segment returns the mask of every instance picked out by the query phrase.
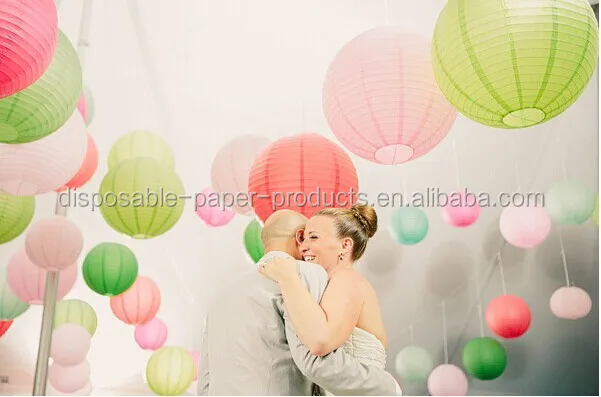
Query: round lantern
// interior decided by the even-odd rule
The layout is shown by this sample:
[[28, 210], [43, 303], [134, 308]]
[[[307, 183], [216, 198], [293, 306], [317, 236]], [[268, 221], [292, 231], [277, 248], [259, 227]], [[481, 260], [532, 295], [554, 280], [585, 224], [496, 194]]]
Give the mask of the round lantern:
[[482, 380], [492, 380], [498, 378], [505, 370], [507, 363], [507, 355], [504, 347], [497, 340], [487, 337], [482, 337], [473, 339], [467, 343], [463, 350], [462, 359], [464, 366], [469, 373], [476, 378]]
[[23, 233], [23, 232], [29, 225], [34, 215], [36, 202], [34, 197], [26, 196], [14, 196], [0, 191], [0, 219], [3, 219], [0, 223], [0, 245], [11, 241]]
[[225, 202], [226, 197], [224, 196], [217, 195], [217, 193], [210, 188], [205, 188], [196, 198], [196, 213], [207, 225], [215, 227], [223, 226], [231, 222], [236, 213], [226, 206], [229, 204]]
[[38, 221], [33, 224], [26, 234], [25, 245], [27, 255], [33, 264], [50, 271], [59, 271], [74, 266], [83, 248], [83, 236], [75, 223], [63, 216], [53, 216]]
[[56, 191], [59, 192], [69, 189], [73, 189], [80, 188], [90, 180], [96, 171], [98, 164], [98, 150], [96, 145], [92, 136], [88, 132], [87, 137], [87, 144], [85, 157], [77, 173], [63, 186]]
[[195, 368], [192, 356], [185, 349], [178, 347], [163, 347], [153, 352], [147, 364], [146, 371], [146, 379], [151, 390], [157, 394], [163, 396], [173, 396], [180, 395], [186, 391], [194, 379]]
[[13, 320], [21, 315], [29, 309], [30, 305], [17, 297], [12, 291], [8, 283], [7, 276], [7, 268], [3, 265], [0, 269], [0, 320]]
[[108, 159], [108, 164], [109, 168], [114, 168], [122, 162], [128, 160], [136, 158], [148, 158], [156, 160], [163, 168], [166, 167], [172, 169], [174, 168], [174, 155], [171, 148], [165, 140], [159, 136], [153, 133], [145, 131], [133, 131], [122, 136], [114, 143], [109, 152]]
[[255, 214], [263, 223], [275, 211], [284, 209], [295, 210], [308, 218], [325, 207], [349, 208], [357, 201], [358, 187], [358, 179], [355, 167], [350, 158], [338, 145], [317, 134], [300, 134], [289, 137], [282, 138], [272, 144], [257, 157], [249, 175], [249, 195], [252, 201]]
[[596, 201], [595, 208], [592, 215], [591, 214], [591, 218], [596, 225], [599, 226], [599, 194], [597, 194], [596, 197]]
[[61, 300], [56, 303], [54, 322], [54, 327], [55, 329], [64, 324], [71, 323], [78, 325], [86, 329], [88, 333], [92, 336], [94, 335], [97, 329], [97, 316], [95, 310], [86, 302], [76, 299], [70, 299], [66, 300]]
[[442, 141], [449, 132], [457, 116], [457, 112], [441, 93], [435, 81], [431, 63], [430, 41], [425, 37], [410, 33], [397, 26], [385, 26], [372, 29], [357, 36], [340, 50], [328, 69], [323, 90], [323, 106], [325, 115], [331, 129], [342, 145], [355, 154], [371, 162], [389, 165], [404, 163], [417, 158], [429, 152]]
[[559, 318], [574, 320], [586, 317], [590, 312], [592, 308], [592, 301], [588, 293], [584, 290], [575, 286], [565, 286], [556, 290], [553, 294], [550, 300], [550, 307], [553, 314]]
[[426, 380], [434, 367], [434, 363], [430, 354], [424, 349], [418, 346], [407, 346], [398, 353], [395, 362], [395, 368], [400, 377], [407, 382], [422, 382]]
[[195, 367], [195, 371], [194, 380], [197, 380], [198, 376], [198, 368], [200, 357], [200, 353], [198, 352], [190, 352], [191, 356], [193, 359]]
[[85, 360], [91, 346], [91, 336], [86, 329], [77, 324], [67, 323], [58, 327], [53, 331], [50, 356], [56, 364], [66, 367], [78, 365]]
[[58, 27], [58, 16], [54, 0], [41, 0], [33, 2], [25, 0], [0, 0], [0, 26], [2, 30], [0, 37], [0, 51], [2, 58], [0, 65], [0, 98], [8, 97], [28, 87], [42, 76], [51, 63], [56, 51]]
[[138, 276], [134, 283], [128, 290], [121, 294], [110, 298], [110, 306], [113, 313], [117, 318], [127, 324], [134, 325], [139, 325], [146, 324], [154, 318], [160, 307], [161, 301], [160, 291], [154, 281], [147, 277], [142, 276]]
[[531, 321], [531, 313], [528, 304], [520, 297], [513, 295], [502, 295], [492, 300], [487, 307], [485, 315], [487, 325], [493, 333], [501, 337], [508, 339], [519, 337], [526, 333], [529, 328]]
[[60, 392], [67, 393], [73, 393], [85, 387], [90, 382], [90, 366], [89, 361], [85, 360], [73, 366], [62, 366], [55, 362], [51, 364], [48, 370], [48, 381], [52, 386], [55, 389]]
[[[21, 249], [10, 257], [7, 268], [7, 280], [12, 292], [20, 299], [25, 302], [32, 305], [42, 305], [44, 301], [47, 271], [31, 262], [27, 254], [25, 249]], [[60, 272], [57, 293], [57, 300], [61, 299], [72, 289], [75, 284], [77, 279], [78, 269], [77, 265], [73, 264]]]
[[135, 327], [134, 337], [139, 347], [146, 350], [155, 350], [161, 348], [167, 339], [168, 333], [167, 327], [161, 319], [155, 317], [147, 323]]
[[183, 185], [179, 177], [172, 169], [149, 158], [136, 158], [121, 162], [110, 170], [101, 183], [100, 190], [103, 202], [100, 206], [101, 213], [107, 223], [115, 230], [137, 239], [146, 239], [158, 236], [170, 230], [177, 222], [183, 213], [185, 202]]
[[14, 320], [9, 320], [5, 321], [3, 320], [1, 321], [0, 322], [0, 338], [6, 333], [11, 326], [13, 324]]
[[449, 225], [456, 227], [466, 227], [472, 225], [479, 218], [480, 212], [480, 207], [474, 194], [467, 192], [462, 193], [454, 193], [450, 195], [448, 202], [444, 205], [442, 210], [443, 218]]
[[263, 243], [261, 238], [262, 228], [261, 224], [254, 218], [246, 227], [244, 233], [244, 242], [245, 250], [252, 263], [257, 263], [264, 255], [264, 248]]
[[123, 245], [115, 243], [101, 243], [90, 250], [83, 261], [82, 270], [84, 279], [89, 288], [101, 295], [110, 297], [120, 295], [129, 289], [134, 283], [138, 274], [138, 262], [134, 253], [127, 247]]
[[413, 245], [422, 241], [427, 235], [429, 228], [429, 223], [428, 218], [424, 211], [419, 208], [413, 207], [401, 207], [394, 212], [389, 222], [389, 230], [391, 235], [399, 244], [408, 245]]
[[48, 136], [33, 142], [15, 145], [0, 143], [0, 190], [14, 195], [25, 196], [32, 196], [54, 191], [65, 184], [76, 174], [84, 160], [87, 149], [87, 136], [84, 122], [79, 112], [75, 111], [67, 121], [57, 130]]
[[[49, 67], [39, 79], [23, 90], [8, 97], [0, 99], [0, 142], [15, 144], [36, 141], [51, 134], [61, 127], [75, 111], [82, 85], [82, 73], [78, 55], [66, 36], [60, 31], [56, 51]], [[23, 7], [30, 7], [29, 2], [23, 2]]]
[[51, 384], [48, 384], [47, 391], [47, 395], [50, 396], [88, 396], [92, 394], [93, 388], [92, 384], [89, 381], [84, 387], [74, 392], [70, 393], [64, 393], [59, 391], [54, 388], [53, 388]]
[[591, 216], [595, 209], [595, 194], [581, 183], [574, 181], [564, 181], [554, 185], [545, 196], [545, 209], [553, 221], [561, 225], [577, 225], [586, 222]]
[[428, 377], [427, 387], [430, 395], [433, 396], [463, 396], [467, 395], [468, 389], [468, 380], [464, 372], [457, 366], [450, 364], [444, 364], [435, 368]]
[[246, 214], [252, 211], [251, 203], [248, 197], [248, 180], [250, 171], [257, 156], [271, 144], [271, 140], [261, 136], [251, 135], [242, 135], [231, 140], [219, 150], [213, 161], [211, 169], [211, 179], [212, 187], [215, 192], [228, 196], [235, 202], [230, 208], [235, 212], [241, 214]]
[[525, 207], [508, 206], [502, 211], [499, 224], [501, 233], [507, 242], [519, 248], [531, 248], [536, 246], [543, 242], [549, 234], [551, 227], [551, 220], [545, 209], [541, 207]]
[[596, 18], [587, 0], [535, 0], [507, 1], [487, 0], [468, 2], [461, 0], [449, 0], [440, 14], [435, 28], [432, 49], [434, 73], [441, 90], [451, 103], [465, 116], [481, 124], [499, 128], [521, 128], [543, 123], [561, 114], [577, 100], [589, 82], [596, 68], [598, 55], [598, 30]]

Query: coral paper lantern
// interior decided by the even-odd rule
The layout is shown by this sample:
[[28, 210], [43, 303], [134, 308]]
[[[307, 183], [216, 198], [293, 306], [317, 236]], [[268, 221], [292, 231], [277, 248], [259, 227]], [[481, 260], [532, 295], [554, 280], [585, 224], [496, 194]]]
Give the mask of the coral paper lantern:
[[54, 0], [37, 0], [33, 2], [26, 0], [0, 0], [0, 54], [0, 98], [8, 97], [26, 88], [39, 79], [49, 66], [54, 56], [57, 44], [58, 24], [58, 16]]
[[574, 320], [586, 317], [590, 312], [592, 308], [592, 301], [588, 293], [584, 290], [575, 286], [565, 286], [556, 290], [553, 294], [550, 300], [550, 307], [553, 314], [559, 318]]
[[501, 337], [508, 339], [520, 337], [529, 329], [531, 321], [531, 314], [528, 304], [521, 298], [514, 295], [502, 295], [491, 301], [487, 307], [485, 315], [486, 323], [492, 332]]
[[88, 132], [87, 137], [87, 146], [84, 160], [76, 174], [62, 187], [56, 190], [59, 192], [69, 189], [74, 189], [82, 187], [85, 184], [92, 178], [97, 169], [98, 163], [98, 150], [96, 145], [92, 136]]
[[435, 28], [432, 47], [434, 72], [440, 88], [452, 104], [465, 116], [481, 124], [501, 128], [521, 128], [543, 123], [561, 114], [577, 100], [589, 82], [596, 68], [598, 55], [598, 30], [596, 18], [587, 0], [512, 0], [508, 1], [486, 0], [475, 1], [449, 0], [440, 14]]
[[135, 282], [128, 290], [121, 294], [110, 298], [110, 306], [113, 313], [117, 318], [127, 324], [134, 325], [142, 325], [148, 323], [154, 318], [160, 307], [161, 301], [160, 291], [154, 281], [147, 277], [142, 276], [138, 276]]
[[450, 195], [448, 202], [444, 205], [442, 210], [443, 218], [449, 225], [456, 227], [466, 227], [471, 225], [476, 222], [480, 214], [480, 207], [474, 194], [467, 192], [462, 193], [454, 193]]
[[62, 366], [55, 362], [54, 361], [48, 370], [48, 381], [52, 386], [55, 389], [60, 392], [67, 393], [73, 393], [85, 387], [90, 382], [90, 365], [87, 359], [73, 366]]
[[348, 208], [357, 202], [358, 186], [358, 179], [355, 167], [350, 158], [338, 145], [317, 134], [300, 134], [289, 137], [281, 138], [263, 151], [255, 161], [249, 175], [249, 193], [256, 216], [263, 222], [275, 211], [283, 209], [295, 210], [309, 218], [321, 209], [328, 207]]
[[155, 350], [161, 348], [167, 339], [168, 333], [167, 327], [162, 320], [156, 317], [152, 319], [152, 320], [145, 324], [135, 326], [134, 337], [139, 347], [146, 350]]
[[404, 382], [422, 382], [426, 380], [434, 367], [434, 363], [432, 357], [428, 351], [421, 347], [417, 346], [407, 346], [400, 351], [396, 357], [395, 362], [395, 369]]
[[129, 289], [135, 281], [138, 274], [138, 262], [134, 253], [127, 247], [123, 245], [115, 243], [101, 243], [90, 250], [83, 261], [82, 270], [84, 280], [90, 289], [101, 295], [110, 297], [119, 295]]
[[429, 152], [444, 139], [449, 132], [458, 113], [445, 98], [436, 84], [431, 64], [431, 45], [427, 38], [407, 32], [397, 26], [384, 26], [372, 29], [357, 36], [340, 50], [328, 69], [323, 90], [323, 105], [325, 115], [331, 129], [342, 145], [355, 154], [371, 162], [390, 165], [404, 163], [417, 158]]
[[413, 245], [422, 241], [427, 235], [429, 228], [429, 221], [424, 211], [419, 208], [413, 207], [401, 207], [394, 212], [389, 222], [389, 230], [391, 235], [399, 244], [408, 245]]
[[180, 395], [186, 391], [194, 379], [195, 367], [192, 357], [189, 352], [182, 348], [178, 347], [163, 347], [153, 352], [147, 364], [146, 371], [146, 378], [150, 389], [158, 395], [165, 396], [173, 396]]
[[427, 385], [430, 396], [463, 396], [467, 395], [469, 385], [468, 380], [464, 372], [457, 366], [450, 364], [444, 364], [435, 368], [428, 377]]
[[55, 329], [64, 324], [71, 323], [78, 325], [86, 329], [86, 331], [93, 337], [97, 329], [97, 322], [98, 322], [96, 313], [92, 306], [86, 302], [78, 299], [69, 299], [67, 300], [62, 300], [57, 302], [55, 310], [54, 327]]
[[35, 210], [35, 198], [30, 196], [14, 196], [0, 191], [0, 218], [3, 222], [0, 222], [0, 244], [4, 244], [18, 237], [29, 225], [33, 217]]
[[502, 211], [499, 224], [501, 233], [507, 242], [519, 248], [532, 248], [543, 242], [549, 234], [551, 227], [551, 219], [543, 207], [525, 207], [508, 206]]
[[67, 323], [56, 328], [53, 332], [52, 337], [50, 357], [52, 358], [54, 363], [64, 367], [74, 366], [84, 361], [91, 347], [91, 336], [86, 329], [79, 325], [71, 323]]
[[236, 213], [229, 208], [224, 200], [226, 196], [219, 197], [216, 192], [209, 188], [205, 188], [196, 198], [196, 213], [208, 226], [217, 227], [223, 226], [231, 222]]
[[574, 181], [563, 181], [556, 184], [549, 190], [545, 196], [545, 209], [553, 221], [561, 225], [577, 225], [586, 222], [591, 216], [595, 209], [595, 194], [582, 183]]
[[12, 324], [13, 324], [14, 320], [9, 320], [5, 321], [3, 320], [1, 321], [0, 322], [0, 338], [8, 331]]
[[482, 337], [473, 339], [467, 343], [463, 350], [462, 357], [463, 365], [470, 374], [476, 378], [482, 380], [492, 380], [498, 378], [505, 370], [507, 363], [507, 355], [504, 347], [495, 339], [487, 337]]
[[109, 168], [114, 168], [124, 161], [136, 158], [147, 158], [155, 160], [163, 166], [173, 169], [175, 161], [173, 151], [165, 140], [158, 135], [147, 131], [133, 131], [122, 136], [114, 143], [109, 152], [108, 157], [108, 164]]
[[75, 223], [63, 216], [58, 215], [39, 220], [34, 223], [26, 234], [25, 247], [27, 255], [33, 264], [50, 271], [60, 271], [71, 266], [75, 266], [77, 260], [83, 248], [83, 236]]
[[263, 243], [261, 238], [262, 228], [261, 224], [254, 218], [246, 227], [244, 233], [244, 242], [245, 250], [248, 256], [252, 262], [256, 264], [264, 255], [264, 248]]
[[17, 297], [12, 291], [8, 282], [7, 275], [7, 269], [6, 265], [0, 266], [0, 320], [4, 321], [7, 320], [13, 320], [24, 313], [29, 309], [30, 305]]

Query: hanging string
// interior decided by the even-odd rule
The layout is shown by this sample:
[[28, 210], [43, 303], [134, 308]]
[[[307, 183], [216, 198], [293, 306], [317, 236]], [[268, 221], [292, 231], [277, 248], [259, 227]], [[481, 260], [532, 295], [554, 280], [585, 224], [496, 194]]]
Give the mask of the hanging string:
[[453, 153], [455, 169], [455, 176], [457, 188], [460, 192], [461, 188], [460, 180], [459, 163], [458, 152], [456, 143], [456, 139], [454, 137], [453, 142]]
[[518, 151], [514, 139], [510, 137], [510, 140], [512, 148], [514, 159], [514, 169], [516, 177], [518, 192], [523, 192], [518, 160]]
[[502, 290], [503, 294], [503, 295], [507, 295], [506, 281], [505, 279], [503, 263], [501, 252], [499, 252], [498, 255], [498, 261], [500, 273]]
[[442, 318], [443, 336], [444, 355], [445, 359], [445, 364], [448, 364], [449, 360], [448, 345], [447, 333], [446, 314], [446, 308], [445, 301], [444, 299], [441, 303]]
[[566, 281], [566, 285], [570, 287], [570, 282], [568, 270], [564, 244], [562, 234], [560, 229], [558, 226], [558, 233], [559, 237], [561, 254], [563, 263], [564, 273]]
[[[478, 270], [476, 271], [475, 282], [476, 289], [477, 309], [479, 318], [479, 322], [480, 334], [482, 338], [484, 335], [483, 319], [482, 312], [482, 308], [480, 295], [481, 295], [479, 279], [479, 272]], [[499, 253], [500, 255], [500, 250]]]
[[558, 129], [556, 136], [556, 140], [558, 144], [560, 151], [559, 155], [560, 159], [560, 163], [562, 175], [565, 181], [569, 180], [568, 179], [568, 175], [566, 166], [565, 161], [565, 157], [562, 151], [561, 152], [561, 147], [560, 130]]
[[406, 203], [410, 203], [411, 201], [408, 190], [407, 175], [408, 173], [406, 167], [401, 174], [402, 192], [401, 196], [402, 198], [400, 205], [403, 207], [407, 206]]
[[415, 344], [414, 331], [414, 327], [412, 323], [409, 327], [409, 334], [411, 346]]
[[388, 4], [388, 0], [384, 0], [384, 7], [385, 21], [385, 25], [388, 25], [389, 21], [388, 16], [388, 9], [389, 11]]

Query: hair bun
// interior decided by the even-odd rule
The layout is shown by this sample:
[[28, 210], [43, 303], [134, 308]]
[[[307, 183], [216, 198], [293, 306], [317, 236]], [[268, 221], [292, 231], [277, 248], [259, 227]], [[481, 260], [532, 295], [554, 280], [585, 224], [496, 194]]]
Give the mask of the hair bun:
[[377, 230], [378, 224], [377, 215], [373, 207], [368, 205], [355, 205], [350, 208], [350, 211], [353, 215], [361, 224], [368, 237], [369, 238], [373, 237]]

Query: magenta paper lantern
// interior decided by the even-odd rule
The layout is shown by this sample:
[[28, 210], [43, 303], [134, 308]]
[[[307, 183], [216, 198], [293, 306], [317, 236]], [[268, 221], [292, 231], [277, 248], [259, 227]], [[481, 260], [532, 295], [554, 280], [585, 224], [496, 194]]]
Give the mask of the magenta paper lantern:
[[208, 226], [217, 227], [226, 225], [234, 218], [235, 214], [228, 206], [228, 204], [224, 200], [225, 197], [217, 194], [212, 188], [205, 188], [196, 199], [196, 213]]
[[[24, 248], [11, 256], [7, 266], [7, 281], [13, 294], [26, 303], [34, 305], [42, 305], [44, 301], [47, 271], [31, 262]], [[57, 294], [57, 300], [63, 299], [76, 283], [78, 272], [78, 268], [75, 263], [60, 272], [58, 289]]]
[[259, 154], [269, 146], [272, 142], [268, 138], [256, 135], [242, 135], [231, 140], [219, 150], [213, 161], [211, 171], [211, 177], [212, 187], [215, 192], [229, 196], [234, 199], [234, 203], [230, 208], [235, 212], [239, 214], [248, 214], [252, 213], [252, 204], [248, 192], [248, 182], [250, 171], [255, 160]]
[[443, 218], [449, 225], [460, 228], [469, 226], [476, 222], [480, 214], [480, 207], [476, 196], [472, 193], [467, 192], [459, 193], [457, 192], [450, 195], [442, 210]]
[[148, 277], [138, 276], [133, 285], [123, 293], [110, 298], [110, 306], [113, 313], [117, 318], [127, 324], [134, 325], [140, 325], [148, 323], [154, 318], [160, 307], [161, 301], [161, 294], [155, 282]]
[[565, 286], [556, 290], [553, 294], [550, 300], [550, 308], [554, 315], [560, 318], [574, 320], [586, 317], [590, 312], [592, 308], [592, 301], [588, 293], [581, 288], [574, 286]]
[[20, 144], [8, 144], [0, 143], [0, 190], [16, 196], [32, 196], [54, 191], [67, 183], [78, 171], [83, 162], [87, 152], [88, 142], [85, 124], [80, 113], [76, 110], [63, 126], [53, 133], [36, 141]]
[[10, 96], [26, 88], [37, 80], [46, 71], [52, 60], [57, 46], [58, 30], [58, 16], [54, 0], [0, 0], [0, 99]]
[[74, 323], [66, 323], [54, 329], [52, 336], [51, 349], [50, 356], [56, 364], [65, 367], [74, 366], [83, 362], [86, 358], [91, 346], [91, 334], [83, 327]]
[[155, 350], [163, 346], [167, 338], [168, 334], [167, 327], [163, 321], [156, 317], [155, 316], [152, 320], [145, 324], [136, 326], [134, 333], [134, 335], [136, 342], [142, 349], [149, 350]]
[[90, 366], [88, 361], [87, 359], [73, 366], [64, 366], [60, 365], [55, 362], [49, 367], [48, 374], [48, 380], [52, 387], [58, 391], [64, 393], [72, 393], [85, 387], [90, 380]]
[[83, 236], [75, 223], [63, 216], [52, 216], [38, 221], [33, 224], [27, 232], [25, 242], [25, 247], [27, 255], [33, 264], [50, 271], [60, 271], [74, 265], [82, 251], [83, 247]]
[[457, 366], [450, 364], [444, 364], [435, 368], [429, 375], [427, 385], [429, 392], [431, 396], [463, 396], [467, 395], [468, 389], [468, 380], [464, 372]]
[[428, 38], [410, 33], [397, 26], [385, 26], [372, 29], [354, 38], [339, 51], [328, 69], [323, 90], [323, 109], [331, 130], [343, 146], [355, 154], [371, 162], [389, 165], [404, 163], [417, 158], [429, 152], [443, 140], [449, 132], [457, 116], [457, 110], [446, 100], [435, 81], [431, 61], [431, 45]]
[[551, 219], [543, 207], [525, 207], [508, 206], [502, 212], [500, 218], [500, 229], [501, 233], [507, 242], [519, 248], [531, 248], [540, 244], [545, 240], [549, 233], [551, 228]]

